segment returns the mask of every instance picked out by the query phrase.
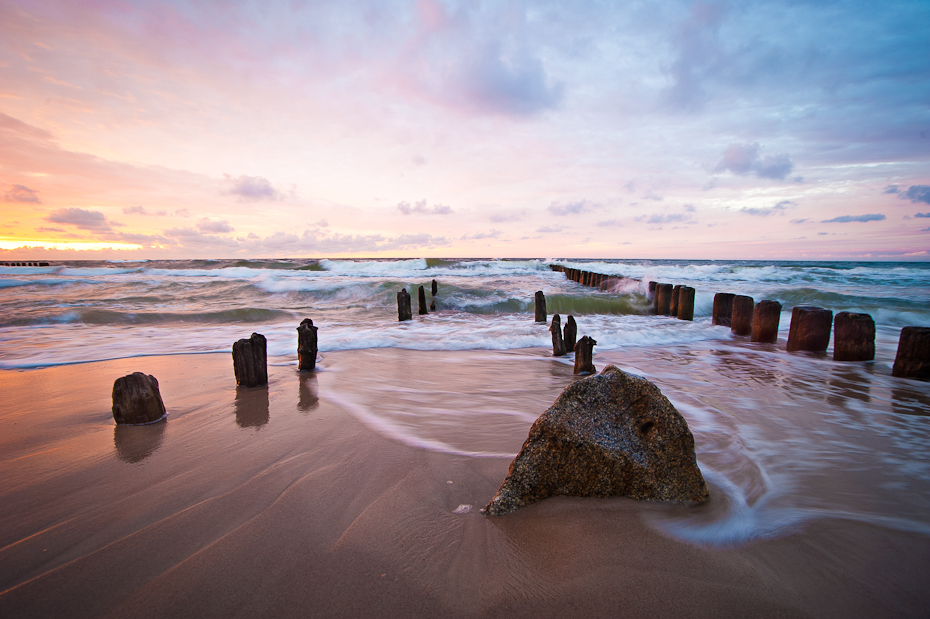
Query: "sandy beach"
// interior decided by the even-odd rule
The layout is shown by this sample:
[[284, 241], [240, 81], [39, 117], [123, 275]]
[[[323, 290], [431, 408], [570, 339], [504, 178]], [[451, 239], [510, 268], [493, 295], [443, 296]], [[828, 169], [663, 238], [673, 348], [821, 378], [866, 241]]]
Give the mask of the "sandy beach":
[[[0, 391], [4, 394], [0, 448], [0, 614], [7, 617], [227, 617], [231, 616], [436, 617], [526, 616], [921, 617], [930, 612], [930, 594], [925, 585], [930, 559], [930, 538], [923, 532], [828, 517], [792, 525], [780, 533], [733, 543], [688, 543], [655, 526], [686, 509], [720, 510], [727, 500], [710, 476], [711, 502], [702, 508], [642, 503], [626, 499], [553, 498], [503, 517], [487, 517], [479, 512], [506, 475], [509, 456], [520, 448], [530, 424], [572, 379], [571, 367], [535, 349], [489, 355], [486, 351], [444, 353], [385, 349], [327, 353], [317, 374], [299, 374], [287, 359], [272, 359], [268, 388], [236, 389], [228, 354], [149, 357], [0, 373]], [[168, 422], [144, 427], [115, 427], [109, 410], [112, 381], [134, 370], [156, 375], [169, 412]], [[401, 414], [437, 406], [445, 409], [511, 407], [495, 424], [461, 421], [419, 423], [420, 434], [405, 433]], [[623, 360], [652, 371], [682, 362], [642, 349]], [[773, 397], [779, 386], [721, 374], [721, 382], [741, 381], [746, 398]], [[922, 382], [913, 389], [919, 399], [927, 395]], [[701, 432], [696, 431], [698, 456], [702, 458]], [[397, 416], [372, 415], [371, 411], [395, 411]], [[678, 404], [669, 384], [661, 387]]]

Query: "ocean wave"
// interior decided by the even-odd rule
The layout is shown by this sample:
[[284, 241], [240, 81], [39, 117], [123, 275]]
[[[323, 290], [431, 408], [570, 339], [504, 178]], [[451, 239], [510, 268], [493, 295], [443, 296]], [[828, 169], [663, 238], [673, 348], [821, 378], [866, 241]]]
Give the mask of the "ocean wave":
[[211, 323], [215, 324], [236, 323], [258, 323], [279, 321], [285, 319], [296, 320], [296, 315], [288, 311], [259, 308], [237, 308], [208, 312], [129, 312], [100, 309], [84, 309], [73, 311], [66, 311], [53, 315], [10, 317], [0, 323], [0, 327], [20, 327], [55, 324], [113, 325], [140, 325], [186, 323]]

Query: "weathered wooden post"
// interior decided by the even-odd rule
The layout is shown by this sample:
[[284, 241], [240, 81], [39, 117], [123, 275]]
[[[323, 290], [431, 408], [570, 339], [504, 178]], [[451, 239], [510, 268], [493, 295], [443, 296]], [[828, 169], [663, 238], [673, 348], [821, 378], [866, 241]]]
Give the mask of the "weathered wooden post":
[[584, 335], [575, 345], [574, 350], [575, 354], [574, 363], [574, 374], [596, 374], [596, 369], [593, 363], [593, 348], [597, 343], [594, 339]]
[[754, 308], [754, 301], [752, 297], [741, 295], [735, 295], [732, 302], [731, 329], [733, 334], [741, 336], [749, 336], [752, 332], [752, 320]]
[[926, 380], [930, 379], [930, 327], [905, 326], [901, 332], [897, 352], [892, 371], [893, 376], [903, 378], [912, 378]]
[[572, 315], [568, 315], [564, 329], [564, 336], [563, 341], [566, 351], [574, 351], [577, 335], [577, 325]]
[[756, 304], [752, 315], [751, 334], [751, 342], [775, 343], [777, 339], [782, 306], [779, 302], [770, 300], [763, 300]]
[[679, 291], [679, 297], [677, 317], [681, 320], [693, 321], [695, 294], [695, 288], [687, 286], [682, 286]]
[[438, 292], [438, 283], [434, 278], [431, 282], [431, 294], [432, 296], [436, 296]]
[[298, 334], [298, 369], [301, 371], [314, 371], [316, 359], [318, 352], [318, 327], [314, 327], [312, 319], [306, 318], [300, 324], [297, 328]]
[[832, 311], [812, 306], [797, 306], [792, 309], [792, 315], [787, 346], [787, 352], [800, 351], [825, 352], [829, 344], [833, 317]]
[[553, 356], [563, 356], [566, 354], [566, 350], [563, 341], [562, 335], [561, 322], [559, 314], [553, 314], [550, 330], [552, 339]]
[[712, 321], [712, 325], [716, 325], [729, 327], [732, 325], [731, 321], [733, 300], [735, 295], [731, 293], [716, 293], [714, 299]]
[[669, 315], [674, 317], [678, 317], [678, 311], [679, 299], [680, 291], [682, 287], [681, 285], [675, 285], [672, 290], [670, 299], [669, 308]]
[[166, 416], [166, 409], [161, 397], [157, 380], [154, 376], [145, 374], [141, 372], [134, 373], [115, 380], [112, 391], [112, 412], [115, 422], [119, 424], [141, 425], [151, 423], [159, 420]]
[[659, 315], [670, 315], [670, 304], [673, 287], [672, 284], [659, 283], [656, 288], [656, 313]]
[[404, 287], [400, 292], [397, 293], [398, 319], [400, 321], [412, 320], [411, 297]]
[[418, 291], [418, 315], [424, 315], [428, 314], [428, 307], [426, 301], [425, 289], [424, 286], [419, 286]]
[[241, 339], [234, 343], [232, 349], [232, 354], [237, 385], [248, 387], [263, 385], [268, 383], [267, 368], [266, 338], [261, 334], [253, 333], [249, 339]]
[[861, 313], [839, 312], [834, 319], [834, 353], [833, 357], [835, 361], [867, 361], [874, 360], [875, 352], [875, 322], [869, 314]]
[[544, 293], [538, 290], [535, 294], [535, 322], [540, 322], [545, 323], [547, 319], [546, 303]]
[[658, 282], [654, 281], [649, 281], [647, 291], [647, 297], [654, 299], [655, 297], [655, 293]]

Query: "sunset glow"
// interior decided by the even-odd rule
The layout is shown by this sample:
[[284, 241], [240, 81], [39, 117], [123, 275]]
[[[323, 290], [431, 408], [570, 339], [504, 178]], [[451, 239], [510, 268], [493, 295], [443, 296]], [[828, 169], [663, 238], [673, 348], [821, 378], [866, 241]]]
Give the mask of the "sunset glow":
[[637, 4], [406, 1], [365, 3], [131, 2], [74, 3], [58, 0], [0, 2], [0, 257], [43, 258], [41, 247], [118, 259], [126, 251], [145, 258], [215, 257], [423, 256], [812, 259], [927, 259], [930, 241], [930, 6], [922, 2], [814, 4], [662, 1]]

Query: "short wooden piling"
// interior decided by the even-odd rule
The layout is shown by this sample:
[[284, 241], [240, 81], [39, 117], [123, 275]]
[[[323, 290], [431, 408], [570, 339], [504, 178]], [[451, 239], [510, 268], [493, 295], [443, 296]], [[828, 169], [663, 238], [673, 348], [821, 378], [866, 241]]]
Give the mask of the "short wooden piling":
[[431, 294], [432, 296], [436, 296], [438, 292], [438, 283], [434, 278], [431, 282]]
[[412, 320], [411, 297], [404, 287], [400, 292], [397, 293], [398, 319], [400, 321]]
[[755, 305], [752, 318], [751, 333], [751, 342], [774, 343], [777, 341], [778, 331], [782, 306], [778, 301], [768, 300], [762, 300]]
[[546, 303], [544, 293], [538, 290], [535, 294], [535, 322], [539, 322], [543, 323], [547, 322], [547, 318]]
[[648, 283], [647, 294], [648, 298], [655, 299], [655, 293], [658, 282], [654, 281], [649, 281]]
[[678, 317], [678, 311], [679, 299], [680, 291], [682, 287], [681, 285], [675, 285], [672, 290], [669, 307], [669, 315], [674, 317]]
[[869, 314], [862, 313], [838, 312], [834, 319], [834, 352], [833, 357], [835, 361], [869, 361], [874, 360], [875, 352], [875, 322]]
[[596, 369], [593, 363], [593, 348], [597, 343], [594, 339], [584, 335], [575, 345], [574, 350], [575, 354], [574, 363], [574, 374], [596, 374]]
[[314, 371], [316, 359], [318, 352], [318, 327], [315, 327], [312, 320], [308, 318], [303, 320], [297, 328], [298, 334], [298, 369], [301, 371]]
[[686, 286], [682, 286], [679, 291], [679, 296], [677, 316], [679, 320], [693, 321], [694, 312], [695, 290], [693, 287]]
[[893, 376], [901, 378], [910, 378], [926, 380], [930, 380], [930, 327], [905, 326], [901, 332], [897, 352], [892, 371]]
[[572, 315], [568, 315], [564, 329], [563, 339], [563, 343], [566, 351], [574, 351], [577, 337], [577, 325]]
[[154, 376], [145, 374], [140, 371], [117, 379], [114, 383], [112, 391], [112, 412], [114, 420], [118, 424], [139, 425], [152, 423], [165, 417], [166, 409], [160, 394], [158, 382]]
[[424, 286], [418, 286], [418, 315], [424, 315], [428, 314], [428, 307], [426, 301], [426, 297], [425, 290]]
[[712, 318], [712, 325], [731, 327], [732, 307], [734, 294], [730, 293], [716, 293], [714, 299]]
[[554, 314], [551, 321], [550, 329], [552, 340], [553, 356], [564, 356], [566, 353], [566, 349], [563, 341], [561, 323], [559, 314]]
[[797, 306], [792, 309], [792, 315], [787, 346], [787, 351], [792, 352], [796, 351], [825, 352], [829, 344], [833, 317], [832, 311], [812, 306]]
[[232, 351], [236, 381], [238, 386], [251, 387], [268, 384], [267, 367], [267, 344], [266, 339], [263, 335], [253, 332], [249, 339], [241, 339], [233, 344]]
[[670, 304], [673, 288], [672, 284], [659, 283], [656, 288], [656, 301], [655, 306], [657, 315], [670, 315]]
[[752, 321], [754, 309], [754, 301], [752, 297], [741, 295], [735, 295], [732, 302], [731, 326], [731, 330], [733, 334], [741, 336], [750, 336], [752, 332]]

